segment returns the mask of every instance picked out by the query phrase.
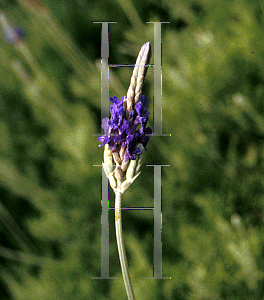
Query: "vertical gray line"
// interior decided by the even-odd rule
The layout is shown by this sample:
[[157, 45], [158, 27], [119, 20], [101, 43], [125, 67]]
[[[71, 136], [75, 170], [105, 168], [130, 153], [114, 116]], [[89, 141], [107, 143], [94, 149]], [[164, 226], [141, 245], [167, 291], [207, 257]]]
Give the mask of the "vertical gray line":
[[109, 223], [108, 216], [109, 218], [108, 203], [108, 180], [102, 168], [102, 207], [101, 232], [101, 275], [104, 279], [109, 277]]
[[154, 135], [158, 136], [162, 135], [161, 110], [162, 101], [161, 96], [161, 42], [161, 23], [159, 22], [155, 22], [154, 25], [154, 125], [153, 127], [154, 131]]
[[154, 278], [161, 278], [162, 276], [162, 253], [161, 232], [161, 165], [158, 165], [154, 166]]
[[101, 277], [92, 277], [92, 279], [117, 279], [117, 277], [109, 277], [109, 211], [108, 206], [109, 208], [108, 201], [108, 180], [104, 172], [103, 167], [102, 169], [102, 189], [101, 191], [102, 201], [101, 228]]
[[153, 252], [154, 258], [153, 257], [154, 265], [154, 272], [153, 277], [148, 277], [145, 279], [172, 279], [169, 277], [162, 277], [162, 230], [161, 232], [162, 217], [161, 212], [162, 214], [162, 205], [161, 182], [161, 167], [167, 165], [145, 165], [148, 166], [154, 166], [154, 254]]
[[[107, 22], [102, 22], [102, 33], [101, 54], [101, 120], [102, 120], [107, 117], [109, 117], [109, 68], [108, 64], [109, 54], [109, 23]], [[101, 128], [101, 129], [101, 133], [103, 136], [104, 132], [103, 128]]]
[[154, 107], [154, 116], [153, 132], [154, 132], [153, 136], [171, 136], [171, 134], [162, 134], [162, 23], [171, 23], [166, 21], [162, 22], [145, 22], [148, 23], [153, 23], [154, 25], [154, 45], [153, 49], [154, 55]]

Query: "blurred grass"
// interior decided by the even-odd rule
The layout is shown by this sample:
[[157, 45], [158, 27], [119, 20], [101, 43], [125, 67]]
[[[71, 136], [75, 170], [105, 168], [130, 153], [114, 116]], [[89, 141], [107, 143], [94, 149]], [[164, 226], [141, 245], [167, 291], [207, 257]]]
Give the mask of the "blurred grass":
[[[172, 280], [148, 280], [144, 278], [152, 275], [152, 234], [153, 216], [151, 212], [123, 211], [123, 225], [131, 276], [137, 299], [263, 299], [264, 286], [263, 271], [264, 235], [263, 231], [264, 79], [263, 1], [233, 1], [203, 0], [191, 1], [114, 1], [96, 2], [74, 1], [0, 0], [0, 13], [6, 17], [12, 25], [22, 29], [25, 33], [23, 39], [12, 44], [6, 40], [4, 32], [0, 32], [0, 230], [0, 299], [126, 299], [115, 241], [113, 210], [109, 214], [110, 248], [110, 276], [119, 277], [119, 280], [91, 280], [100, 275], [101, 267], [100, 255], [101, 169], [93, 166], [101, 163], [103, 153], [98, 147], [98, 142], [92, 134], [100, 132], [100, 83], [101, 27], [92, 21], [119, 21], [109, 26], [110, 54], [108, 63], [133, 64], [140, 47], [147, 41], [153, 42], [153, 27], [144, 21], [171, 21], [162, 26], [163, 104], [163, 133], [171, 133], [171, 137], [152, 137], [144, 159], [145, 164], [169, 164], [162, 174], [163, 220], [163, 276]], [[151, 206], [153, 202], [153, 168], [143, 167], [141, 175], [124, 197], [124, 206]], [[132, 68], [111, 68], [110, 73], [110, 96], [123, 97], [129, 84]], [[143, 93], [147, 95], [153, 110], [153, 70], [149, 69]], [[110, 206], [113, 206], [114, 196], [110, 190]]]

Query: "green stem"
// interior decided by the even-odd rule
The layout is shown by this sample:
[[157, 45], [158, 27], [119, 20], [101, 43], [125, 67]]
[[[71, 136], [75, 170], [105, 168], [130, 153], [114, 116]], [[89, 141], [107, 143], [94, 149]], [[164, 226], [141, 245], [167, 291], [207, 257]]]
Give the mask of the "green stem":
[[135, 300], [135, 298], [130, 278], [127, 261], [123, 237], [122, 227], [121, 208], [121, 195], [122, 197], [121, 188], [121, 181], [117, 180], [117, 189], [115, 193], [116, 196], [115, 201], [115, 218], [116, 236], [119, 255], [122, 273], [125, 286], [128, 299], [131, 300]]

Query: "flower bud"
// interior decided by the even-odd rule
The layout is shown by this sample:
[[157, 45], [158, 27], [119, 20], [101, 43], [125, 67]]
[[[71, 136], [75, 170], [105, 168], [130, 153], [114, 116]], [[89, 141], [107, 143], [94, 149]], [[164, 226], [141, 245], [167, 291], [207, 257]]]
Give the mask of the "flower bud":
[[[141, 153], [136, 155], [137, 156], [135, 160], [130, 160], [128, 166], [126, 173], [126, 178], [124, 182], [122, 183], [121, 188], [121, 192], [124, 193], [128, 188], [140, 174], [140, 168], [142, 163], [144, 147], [141, 143], [136, 146], [142, 150], [142, 152]], [[122, 164], [123, 165], [124, 161]], [[122, 167], [121, 168], [122, 170]]]
[[142, 144], [141, 143], [136, 146], [141, 149], [142, 152], [141, 153], [136, 155], [136, 160], [131, 160], [128, 167], [126, 174], [126, 179], [128, 182], [132, 181], [133, 177], [139, 173], [141, 165], [142, 165], [143, 154], [144, 148]]
[[137, 163], [137, 159], [135, 160], [131, 160], [129, 164], [128, 168], [126, 172], [126, 179], [128, 182], [132, 181], [133, 178], [135, 174]]
[[121, 146], [121, 149], [119, 153], [120, 155], [121, 160], [123, 161], [124, 160], [124, 156], [125, 154], [126, 148], [122, 148]]
[[124, 172], [127, 170], [129, 163], [129, 161], [122, 161], [121, 169], [123, 173]]
[[116, 164], [117, 165], [121, 166], [122, 162], [121, 161], [120, 156], [118, 152], [114, 151], [112, 154], [113, 157]]
[[110, 147], [107, 143], [105, 146], [104, 153], [104, 163], [102, 163], [104, 171], [106, 175], [106, 176], [109, 180], [109, 182], [112, 188], [115, 189], [117, 185], [116, 181], [114, 177], [115, 164], [114, 163], [113, 156], [112, 156]]
[[110, 185], [113, 189], [113, 190], [117, 187], [117, 183], [115, 177], [114, 178], [114, 173], [113, 172], [109, 175], [109, 179], [108, 177]]
[[107, 144], [105, 145], [104, 156], [104, 165], [103, 163], [105, 174], [106, 172], [107, 179], [109, 176], [109, 174], [113, 172], [115, 168], [115, 166], [112, 154], [111, 155], [111, 150], [109, 145]]
[[122, 178], [122, 171], [120, 166], [116, 166], [115, 173], [115, 177], [117, 180], [121, 180]]

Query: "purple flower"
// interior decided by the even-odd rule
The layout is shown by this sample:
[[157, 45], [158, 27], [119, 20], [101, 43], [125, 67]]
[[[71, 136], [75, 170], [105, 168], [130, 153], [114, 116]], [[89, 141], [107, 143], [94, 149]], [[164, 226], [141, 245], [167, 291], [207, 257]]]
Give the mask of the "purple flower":
[[106, 135], [98, 137], [97, 140], [103, 142], [101, 143], [103, 144], [98, 146], [101, 147], [105, 145], [105, 144], [109, 144], [112, 151], [113, 150], [115, 149], [115, 145], [113, 136], [110, 135], [109, 120], [108, 118], [104, 118], [102, 121], [102, 127], [104, 130]]
[[127, 149], [124, 156], [124, 161], [128, 161], [129, 159], [134, 160], [136, 159], [136, 154], [140, 154], [142, 151], [141, 149], [137, 147], [138, 143], [139, 133], [136, 133], [132, 134], [131, 136], [131, 134], [127, 136]]
[[110, 97], [110, 101], [114, 104], [112, 105], [110, 105], [111, 118], [109, 122], [109, 124], [112, 129], [116, 129], [121, 125], [123, 114], [123, 103], [124, 97], [119, 101], [117, 97], [116, 96], [114, 97]]
[[142, 94], [139, 100], [140, 101], [135, 104], [135, 109], [137, 113], [137, 115], [133, 124], [133, 126], [132, 130], [135, 130], [139, 124], [142, 124], [143, 127], [145, 127], [149, 117], [150, 113], [147, 109], [148, 109], [148, 105], [149, 103], [147, 97], [143, 95]]
[[109, 120], [108, 118], [104, 118], [102, 121], [102, 128], [104, 129], [105, 133], [106, 136], [110, 136]]
[[[135, 104], [134, 110], [130, 111], [129, 120], [125, 119], [125, 113], [123, 108], [123, 104], [125, 99], [125, 96], [119, 101], [117, 97], [110, 97], [110, 101], [113, 103], [110, 107], [111, 116], [110, 120], [107, 118], [103, 119], [102, 123], [102, 127], [105, 131], [105, 135], [98, 137], [98, 140], [102, 142], [102, 145], [98, 146], [100, 147], [106, 144], [109, 144], [111, 150], [118, 150], [118, 151], [122, 148], [124, 152], [124, 161], [132, 160], [136, 160], [136, 155], [141, 153], [143, 151], [138, 147], [137, 147], [140, 142], [144, 147], [146, 151], [147, 150], [146, 146], [149, 141], [149, 135], [153, 134], [151, 128], [146, 126], [150, 113], [147, 109], [149, 104], [148, 100], [146, 96], [142, 95], [139, 100], [139, 102]], [[139, 124], [143, 125], [137, 130], [136, 129]]]
[[151, 135], [152, 133], [152, 129], [149, 127], [145, 128], [147, 127], [142, 127], [138, 130], [139, 132], [139, 143], [141, 143], [144, 147], [147, 152], [149, 150], [146, 147], [147, 143], [148, 145], [149, 139], [150, 137], [145, 135]]
[[119, 135], [115, 138], [115, 142], [117, 143], [121, 143], [122, 144], [122, 148], [126, 148], [125, 147], [127, 143], [127, 139], [126, 141], [127, 136], [131, 133], [131, 128], [130, 130], [129, 122], [123, 118], [122, 123], [119, 129]]

